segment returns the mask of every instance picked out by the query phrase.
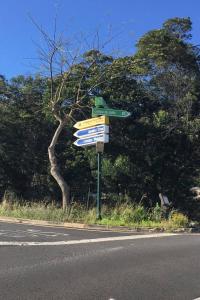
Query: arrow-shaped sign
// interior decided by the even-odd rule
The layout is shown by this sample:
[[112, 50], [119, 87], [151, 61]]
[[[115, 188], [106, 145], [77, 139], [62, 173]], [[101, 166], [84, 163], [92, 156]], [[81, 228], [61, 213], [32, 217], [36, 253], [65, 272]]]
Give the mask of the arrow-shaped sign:
[[97, 143], [98, 142], [108, 143], [109, 141], [109, 136], [106, 134], [101, 134], [97, 135], [86, 138], [79, 139], [74, 142], [74, 145], [81, 147], [82, 145], [82, 147], [92, 145]]
[[109, 118], [105, 116], [99, 116], [101, 117], [93, 118], [77, 122], [73, 127], [78, 128], [76, 129], [81, 129], [90, 127], [92, 126], [104, 124], [107, 125], [109, 124]]
[[98, 126], [82, 129], [75, 132], [74, 135], [75, 136], [79, 138], [87, 137], [89, 136], [93, 136], [100, 133], [104, 133], [108, 134], [109, 132], [109, 126], [107, 125], [98, 125]]
[[125, 118], [130, 116], [131, 114], [130, 112], [123, 110], [114, 109], [106, 108], [92, 108], [92, 115], [95, 116], [101, 115], [115, 117]]

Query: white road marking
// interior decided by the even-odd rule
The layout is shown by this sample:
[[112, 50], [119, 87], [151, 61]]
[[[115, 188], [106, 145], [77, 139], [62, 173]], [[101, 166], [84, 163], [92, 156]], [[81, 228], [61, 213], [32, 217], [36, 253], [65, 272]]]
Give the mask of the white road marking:
[[192, 300], [200, 300], [200, 297], [196, 298]]
[[0, 242], [0, 246], [48, 246], [67, 245], [83, 244], [94, 243], [104, 242], [115, 241], [119, 241], [130, 240], [141, 239], [152, 238], [167, 237], [176, 236], [180, 234], [170, 233], [157, 233], [157, 234], [137, 235], [124, 236], [110, 237], [101, 238], [89, 239], [74, 240], [66, 241], [61, 241], [41, 242], [26, 242], [8, 241], [4, 241]]
[[124, 247], [120, 246], [118, 247], [116, 247], [108, 248], [109, 251], [116, 251], [124, 249]]
[[11, 238], [16, 238], [37, 237], [66, 237], [70, 235], [67, 233], [62, 233], [51, 231], [45, 231], [29, 229], [25, 230], [13, 230], [1, 229], [0, 232], [0, 236], [5, 236]]
[[62, 265], [77, 261], [83, 258], [99, 256], [104, 256], [115, 251], [120, 250], [118, 246], [114, 248], [107, 248], [92, 250], [84, 252], [84, 251], [80, 253], [74, 253], [70, 256], [59, 257], [53, 258], [49, 260], [40, 261], [33, 264], [24, 265], [12, 265], [12, 267], [1, 268], [0, 271], [0, 280], [1, 282], [1, 277], [5, 278], [5, 275], [14, 274], [14, 275], [23, 273], [28, 272], [31, 270], [43, 267], [50, 267], [58, 265]]

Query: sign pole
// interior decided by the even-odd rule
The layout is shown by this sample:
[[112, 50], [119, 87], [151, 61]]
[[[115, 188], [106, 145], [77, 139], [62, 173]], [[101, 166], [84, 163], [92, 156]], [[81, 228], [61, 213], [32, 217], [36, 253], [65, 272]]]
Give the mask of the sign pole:
[[98, 167], [97, 176], [97, 219], [100, 220], [101, 220], [101, 159], [102, 161], [101, 155], [102, 155], [99, 151], [97, 154]]
[[109, 117], [127, 118], [132, 114], [126, 110], [115, 109], [109, 108], [105, 101], [102, 97], [95, 97], [95, 107], [92, 108], [92, 118], [85, 120], [80, 121], [76, 123], [73, 127], [79, 130], [74, 134], [78, 139], [73, 144], [79, 147], [83, 147], [97, 144], [96, 145], [97, 161], [98, 166], [97, 171], [97, 183], [96, 210], [96, 214], [97, 220], [102, 220], [101, 213], [101, 186], [102, 160], [102, 156], [104, 149], [104, 144], [109, 142]]
[[97, 220], [101, 220], [102, 219], [101, 214], [101, 182], [102, 164], [102, 155], [104, 148], [104, 143], [100, 142], [98, 142], [96, 143], [97, 161], [97, 165], [98, 163], [97, 170], [97, 210], [96, 212]]

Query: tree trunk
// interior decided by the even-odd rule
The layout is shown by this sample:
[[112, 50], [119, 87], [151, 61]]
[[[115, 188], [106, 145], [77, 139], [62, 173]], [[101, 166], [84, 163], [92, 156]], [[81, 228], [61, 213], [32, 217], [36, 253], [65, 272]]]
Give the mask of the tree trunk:
[[64, 212], [66, 209], [68, 205], [69, 207], [70, 201], [70, 189], [69, 185], [65, 182], [64, 178], [61, 176], [59, 167], [55, 152], [55, 147], [57, 143], [59, 136], [62, 130], [66, 123], [62, 120], [60, 120], [59, 123], [59, 125], [56, 130], [53, 137], [51, 142], [48, 148], [48, 152], [50, 164], [51, 166], [51, 171], [50, 169], [51, 174], [54, 178], [58, 184], [61, 190], [62, 194], [62, 205]]

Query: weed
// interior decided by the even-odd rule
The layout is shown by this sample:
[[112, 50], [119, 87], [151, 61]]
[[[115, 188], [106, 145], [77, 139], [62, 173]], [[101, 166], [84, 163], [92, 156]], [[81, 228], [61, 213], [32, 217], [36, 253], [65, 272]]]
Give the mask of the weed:
[[172, 213], [170, 217], [170, 220], [173, 225], [181, 227], [187, 226], [189, 222], [188, 217], [183, 214], [179, 212], [176, 212], [176, 211]]
[[105, 205], [102, 208], [102, 214], [103, 218], [100, 222], [96, 220], [96, 208], [92, 208], [87, 210], [85, 206], [74, 202], [65, 213], [61, 208], [56, 207], [53, 203], [48, 205], [41, 203], [31, 203], [21, 204], [18, 202], [13, 202], [8, 205], [5, 200], [0, 206], [0, 215], [5, 216], [19, 218], [42, 220], [57, 222], [82, 222], [88, 224], [94, 224], [96, 223], [111, 226], [120, 226], [145, 227], [174, 228], [180, 227], [188, 225], [188, 217], [178, 212], [173, 212], [168, 220], [161, 220], [161, 210], [158, 204], [153, 209], [149, 211], [140, 205], [135, 205], [128, 203], [118, 204], [112, 208]]

